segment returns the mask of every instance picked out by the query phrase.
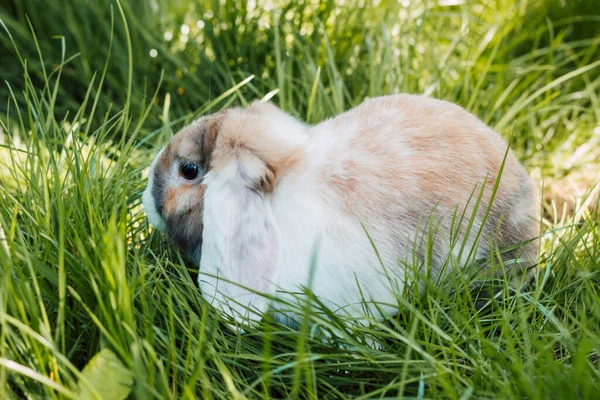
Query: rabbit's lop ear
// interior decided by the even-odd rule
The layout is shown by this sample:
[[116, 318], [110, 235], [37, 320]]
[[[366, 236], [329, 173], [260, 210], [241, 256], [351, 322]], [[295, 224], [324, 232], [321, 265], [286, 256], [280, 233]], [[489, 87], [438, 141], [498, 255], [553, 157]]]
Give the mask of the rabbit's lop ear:
[[261, 116], [246, 114], [242, 116], [229, 116], [219, 127], [210, 170], [205, 177], [203, 245], [201, 257], [199, 283], [204, 297], [216, 307], [234, 315], [237, 320], [258, 321], [268, 306], [270, 300], [261, 294], [271, 295], [275, 293], [275, 285], [278, 275], [281, 239], [279, 229], [271, 205], [271, 198], [281, 171], [293, 151], [283, 143], [279, 148], [277, 138], [268, 137], [270, 128], [263, 125]]

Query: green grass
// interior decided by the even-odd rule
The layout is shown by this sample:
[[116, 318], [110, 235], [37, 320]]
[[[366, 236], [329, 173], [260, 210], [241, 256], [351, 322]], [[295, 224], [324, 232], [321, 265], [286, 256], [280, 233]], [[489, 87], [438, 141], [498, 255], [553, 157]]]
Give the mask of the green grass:
[[[127, 2], [58, 0], [41, 7], [33, 0], [15, 0], [0, 9], [0, 287], [0, 398], [74, 398], [93, 376], [81, 371], [101, 349], [111, 349], [133, 378], [131, 398], [530, 398], [595, 398], [600, 376], [600, 219], [598, 209], [600, 166], [600, 18], [594, 0], [563, 3], [556, 1], [458, 1], [446, 6], [432, 1], [382, 2], [372, 7], [370, 1], [276, 3], [272, 10], [260, 9], [251, 1]], [[398, 296], [400, 314], [394, 319], [364, 327], [316, 313], [306, 314], [298, 331], [265, 320], [244, 335], [234, 334], [202, 299], [195, 281], [195, 266], [188, 265], [164, 237], [147, 226], [140, 202], [148, 167], [155, 150], [188, 120], [211, 111], [267, 97], [303, 120], [315, 123], [373, 96], [400, 92], [425, 93], [461, 104], [512, 141], [515, 152], [540, 185], [544, 207], [539, 271], [530, 291], [500, 297], [480, 313], [475, 310], [469, 287], [475, 278], [456, 277], [452, 291], [429, 283], [423, 296], [410, 296], [412, 286]], [[324, 331], [344, 332], [340, 337], [324, 342], [308, 321]], [[367, 340], [373, 337], [383, 345], [380, 351], [367, 346]]]

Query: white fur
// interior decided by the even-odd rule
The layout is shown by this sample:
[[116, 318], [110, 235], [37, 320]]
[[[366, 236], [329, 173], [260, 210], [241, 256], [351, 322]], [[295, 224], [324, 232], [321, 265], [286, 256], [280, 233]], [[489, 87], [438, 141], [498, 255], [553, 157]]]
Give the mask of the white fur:
[[262, 293], [273, 293], [275, 283], [278, 278], [278, 267], [281, 263], [280, 235], [269, 201], [262, 194], [248, 188], [243, 173], [237, 165], [231, 165], [217, 175], [208, 172], [204, 181], [206, 185], [202, 253], [200, 264], [199, 284], [205, 298], [215, 306], [239, 317], [257, 320], [268, 307], [268, 300], [235, 284], [240, 283]]
[[[273, 134], [287, 143], [308, 143], [309, 164], [298, 173], [284, 174], [273, 193], [260, 195], [245, 187], [239, 172], [240, 165], [233, 164], [226, 170], [208, 174], [204, 182], [207, 186], [204, 201], [204, 229], [199, 281], [204, 296], [220, 309], [241, 318], [257, 319], [261, 316], [229, 301], [227, 297], [264, 312], [269, 304], [265, 299], [214, 278], [218, 275], [239, 285], [270, 295], [275, 295], [288, 302], [295, 301], [299, 288], [308, 287], [330, 308], [353, 318], [360, 318], [365, 315], [364, 301], [373, 303], [367, 305], [368, 313], [379, 319], [381, 310], [387, 317], [397, 311], [395, 294], [404, 282], [404, 271], [398, 267], [398, 254], [386, 246], [376, 248], [382, 258], [381, 263], [373, 246], [358, 219], [341, 211], [327, 202], [328, 188], [320, 188], [316, 178], [320, 169], [335, 154], [347, 152], [345, 138], [326, 124], [307, 131], [306, 127], [292, 119], [278, 125]], [[269, 263], [253, 263], [253, 257], [260, 261], [260, 255], [250, 254], [260, 251], [260, 239], [269, 240], [276, 237], [278, 242], [275, 271]], [[236, 246], [247, 248], [246, 259], [236, 258]], [[346, 134], [350, 135], [361, 127], [358, 120]], [[276, 226], [277, 235], [267, 232], [265, 226]], [[270, 305], [276, 309], [281, 306], [276, 302]]]

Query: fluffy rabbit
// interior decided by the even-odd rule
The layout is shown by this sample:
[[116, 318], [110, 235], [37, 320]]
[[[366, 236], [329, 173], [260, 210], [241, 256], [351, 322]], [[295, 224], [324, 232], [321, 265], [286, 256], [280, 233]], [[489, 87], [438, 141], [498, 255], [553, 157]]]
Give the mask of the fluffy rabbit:
[[[345, 113], [314, 126], [305, 125], [269, 103], [257, 102], [245, 109], [234, 108], [201, 118], [177, 133], [152, 164], [143, 203], [150, 222], [163, 231], [200, 266], [199, 284], [204, 297], [218, 308], [239, 318], [257, 320], [270, 305], [277, 310], [277, 303], [259, 293], [285, 297], [310, 283], [313, 293], [340, 312], [359, 318], [370, 310], [380, 316], [396, 313], [394, 287], [411, 278], [402, 262], [427, 264], [433, 278], [451, 270], [448, 265], [463, 266], [472, 247], [475, 260], [490, 258], [490, 242], [501, 248], [513, 246], [503, 257], [514, 273], [536, 262], [536, 243], [518, 244], [538, 236], [538, 204], [532, 180], [499, 135], [467, 111], [450, 103], [421, 96], [404, 94], [371, 99]], [[468, 231], [466, 221], [457, 229], [456, 222], [464, 211], [467, 222], [473, 213], [473, 227]], [[433, 239], [432, 254], [427, 256], [422, 237]], [[497, 176], [502, 169], [501, 178], [489, 210]], [[371, 302], [387, 304], [376, 308]], [[460, 251], [462, 242], [467, 244], [466, 250]], [[454, 229], [457, 240], [450, 240]]]

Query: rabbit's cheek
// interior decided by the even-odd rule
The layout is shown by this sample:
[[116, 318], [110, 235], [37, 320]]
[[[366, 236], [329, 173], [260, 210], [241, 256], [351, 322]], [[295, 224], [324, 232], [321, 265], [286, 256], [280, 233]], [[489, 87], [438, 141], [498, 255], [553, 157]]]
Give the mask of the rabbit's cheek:
[[165, 195], [163, 205], [163, 215], [167, 216], [176, 214], [180, 208], [181, 198], [181, 194], [178, 195], [178, 190], [168, 189]]
[[167, 188], [164, 193], [161, 213], [165, 219], [194, 211], [201, 210], [204, 196], [205, 186], [198, 183], [191, 185], [180, 185], [174, 188]]

